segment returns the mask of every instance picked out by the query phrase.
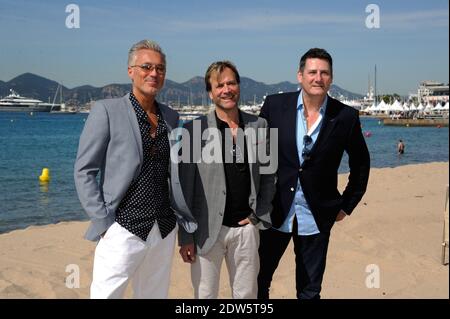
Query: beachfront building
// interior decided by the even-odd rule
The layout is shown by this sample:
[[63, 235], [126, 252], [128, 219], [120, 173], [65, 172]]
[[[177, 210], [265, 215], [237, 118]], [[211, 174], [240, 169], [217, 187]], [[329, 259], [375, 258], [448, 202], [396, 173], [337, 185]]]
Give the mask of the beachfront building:
[[436, 105], [439, 101], [443, 104], [449, 101], [449, 86], [450, 85], [434, 81], [424, 81], [420, 83], [418, 91], [418, 100], [424, 104], [431, 104]]

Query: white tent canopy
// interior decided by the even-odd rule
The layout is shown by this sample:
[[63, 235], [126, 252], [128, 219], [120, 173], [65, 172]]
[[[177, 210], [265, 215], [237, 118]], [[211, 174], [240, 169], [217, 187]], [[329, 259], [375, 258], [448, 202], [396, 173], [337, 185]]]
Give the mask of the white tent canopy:
[[395, 100], [394, 103], [388, 106], [388, 110], [391, 111], [402, 111], [404, 110], [402, 106], [398, 100]]
[[375, 111], [386, 111], [388, 110], [388, 106], [382, 99], [380, 103], [379, 103], [375, 109]]
[[437, 106], [434, 106], [432, 110], [439, 111], [443, 109], [443, 107], [439, 101], [436, 105]]
[[424, 110], [427, 111], [431, 111], [433, 108], [433, 106], [429, 101], [427, 105], [426, 105]]

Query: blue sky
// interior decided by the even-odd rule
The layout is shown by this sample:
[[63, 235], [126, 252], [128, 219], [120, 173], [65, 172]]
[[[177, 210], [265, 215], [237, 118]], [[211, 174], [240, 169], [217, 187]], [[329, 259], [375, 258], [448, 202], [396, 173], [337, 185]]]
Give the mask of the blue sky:
[[[0, 0], [0, 80], [7, 81], [24, 72], [30, 72], [61, 82], [69, 88], [85, 84], [100, 86], [112, 83], [129, 83], [126, 73], [127, 51], [132, 44], [144, 38], [156, 40], [166, 53], [168, 62], [167, 78], [181, 83], [197, 75], [203, 76], [208, 65], [215, 60], [228, 59], [236, 63], [241, 75], [270, 84], [285, 81], [296, 82], [296, 73], [300, 56], [311, 47], [322, 47], [329, 51], [334, 60], [334, 83], [350, 91], [366, 94], [369, 75], [373, 81], [374, 65], [377, 64], [377, 84], [379, 93], [397, 93], [404, 95], [416, 91], [421, 80], [435, 80], [448, 83], [449, 73], [449, 0], [387, 0], [379, 1], [367, 0], [318, 1], [286, 0], [238, 0], [218, 1], [214, 0], [118, 1], [42, 1]], [[72, 2], [80, 7], [80, 29], [66, 28], [66, 6]], [[380, 10], [380, 28], [366, 28], [366, 7], [370, 4], [377, 4]]]

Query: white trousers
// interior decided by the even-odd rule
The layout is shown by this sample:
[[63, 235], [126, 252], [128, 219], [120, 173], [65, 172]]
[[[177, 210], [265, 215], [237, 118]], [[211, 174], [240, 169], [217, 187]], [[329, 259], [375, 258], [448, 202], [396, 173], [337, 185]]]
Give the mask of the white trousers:
[[259, 243], [259, 230], [251, 224], [247, 224], [246, 226], [233, 228], [222, 226], [216, 242], [207, 254], [200, 256], [198, 255], [195, 262], [191, 265], [191, 277], [194, 289], [195, 298], [206, 299], [217, 299], [219, 290], [220, 276], [220, 272], [223, 259], [225, 259], [230, 278], [229, 279], [233, 299], [256, 299], [257, 295], [257, 277], [259, 270], [259, 257], [258, 253]]
[[168, 294], [176, 234], [178, 226], [163, 240], [156, 221], [145, 242], [131, 233], [115, 221], [107, 231], [103, 238], [101, 238], [95, 250], [93, 273], [93, 280], [91, 286], [91, 299], [106, 299], [123, 298], [126, 289], [131, 279], [134, 293], [133, 297], [137, 299], [162, 299], [167, 298]]

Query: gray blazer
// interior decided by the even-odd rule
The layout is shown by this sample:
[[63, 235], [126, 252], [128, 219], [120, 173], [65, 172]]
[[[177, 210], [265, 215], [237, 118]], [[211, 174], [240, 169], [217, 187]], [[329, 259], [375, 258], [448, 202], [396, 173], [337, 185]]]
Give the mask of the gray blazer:
[[[81, 134], [74, 171], [75, 186], [82, 206], [92, 221], [85, 235], [86, 239], [95, 241], [114, 223], [117, 209], [120, 203], [133, 180], [139, 175], [143, 161], [142, 141], [137, 118], [128, 94], [121, 98], [102, 100], [96, 102], [92, 109]], [[191, 214], [184, 199], [178, 176], [178, 165], [171, 160], [169, 169], [171, 206], [176, 215], [178, 222], [186, 232], [192, 233], [197, 228], [197, 224]], [[179, 125], [179, 116], [177, 112], [162, 104], [159, 104], [160, 110], [168, 128], [168, 134]], [[171, 146], [177, 142], [169, 139]], [[96, 177], [100, 171], [100, 177]]]
[[[198, 223], [198, 228], [192, 235], [180, 228], [179, 233], [179, 245], [195, 243], [197, 254], [202, 255], [207, 253], [215, 243], [222, 225], [226, 199], [226, 185], [224, 168], [222, 163], [206, 163], [202, 161], [193, 164], [180, 162], [180, 178], [183, 191], [188, 205], [194, 217]], [[275, 193], [275, 174], [260, 174], [260, 163], [257, 158], [256, 163], [249, 163], [251, 179], [251, 189], [249, 200], [250, 207], [253, 211], [252, 222], [257, 222], [256, 226], [262, 230], [271, 227], [270, 214], [272, 210], [272, 200]], [[247, 113], [241, 112], [245, 128], [269, 128], [266, 120]], [[202, 132], [207, 128], [218, 128], [214, 111], [200, 118]], [[267, 139], [260, 141], [261, 137], [257, 136], [255, 142], [246, 138], [248, 152], [255, 148], [256, 144], [263, 143], [269, 144], [269, 135], [267, 131]], [[191, 132], [192, 127], [187, 124], [186, 129]], [[202, 140], [202, 150], [205, 144]]]

